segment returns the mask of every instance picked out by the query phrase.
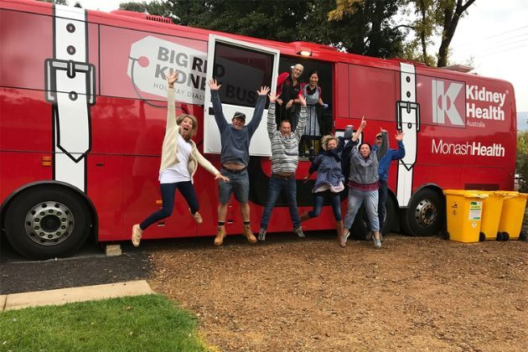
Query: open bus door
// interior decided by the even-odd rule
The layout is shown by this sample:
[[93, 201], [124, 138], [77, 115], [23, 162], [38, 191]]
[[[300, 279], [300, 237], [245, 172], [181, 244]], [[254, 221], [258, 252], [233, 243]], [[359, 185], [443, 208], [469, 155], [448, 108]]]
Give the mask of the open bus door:
[[[225, 118], [229, 124], [235, 112], [243, 112], [246, 116], [246, 124], [250, 122], [258, 96], [257, 91], [262, 86], [267, 86], [271, 88], [271, 93], [275, 93], [279, 61], [279, 51], [254, 44], [215, 35], [210, 35], [208, 49], [207, 74], [207, 82], [212, 78], [217, 79], [221, 87], [219, 92]], [[214, 113], [212, 108], [210, 87], [206, 84], [204, 111], [204, 152], [217, 154], [221, 152], [220, 134], [214, 118]], [[271, 156], [271, 148], [266, 126], [267, 109], [265, 109], [263, 119], [254, 135], [250, 144], [250, 156]]]

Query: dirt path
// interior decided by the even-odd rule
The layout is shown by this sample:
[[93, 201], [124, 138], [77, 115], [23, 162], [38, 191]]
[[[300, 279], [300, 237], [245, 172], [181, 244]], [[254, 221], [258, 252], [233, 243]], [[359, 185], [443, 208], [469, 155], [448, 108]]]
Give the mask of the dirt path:
[[417, 238], [390, 236], [385, 240], [383, 249], [375, 250], [370, 242], [350, 241], [346, 249], [339, 248], [332, 235], [310, 235], [306, 240], [270, 235], [266, 244], [248, 245], [239, 238], [227, 238], [227, 245], [221, 248], [213, 248], [211, 241], [200, 243], [194, 249], [177, 245], [151, 249], [151, 260], [156, 272], [150, 283], [156, 291], [178, 301], [198, 317], [201, 331], [207, 342], [223, 351], [318, 351], [383, 350], [524, 351], [528, 343], [528, 242], [488, 242], [468, 245], [434, 238]]

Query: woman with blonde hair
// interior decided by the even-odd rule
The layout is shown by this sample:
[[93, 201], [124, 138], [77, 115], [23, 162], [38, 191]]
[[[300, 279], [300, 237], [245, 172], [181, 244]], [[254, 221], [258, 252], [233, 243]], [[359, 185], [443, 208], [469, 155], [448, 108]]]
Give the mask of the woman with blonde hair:
[[176, 119], [174, 100], [174, 85], [178, 78], [178, 72], [174, 70], [174, 73], [167, 77], [168, 89], [168, 109], [165, 136], [163, 141], [159, 177], [163, 207], [159, 210], [153, 213], [142, 222], [132, 226], [132, 242], [135, 247], [139, 246], [143, 233], [150, 225], [170, 216], [173, 212], [176, 190], [180, 191], [190, 208], [191, 213], [197, 224], [202, 223], [202, 218], [198, 211], [199, 207], [198, 201], [193, 184], [193, 177], [199, 164], [215, 176], [216, 180], [230, 181], [227, 177], [223, 176], [212, 164], [201, 155], [191, 138], [196, 134], [198, 127], [198, 122], [195, 116], [186, 114], [179, 115]]
[[321, 212], [323, 203], [326, 197], [330, 199], [333, 212], [335, 218], [338, 240], [342, 239], [343, 233], [343, 221], [341, 213], [341, 202], [340, 193], [344, 188], [344, 177], [342, 173], [340, 156], [341, 148], [338, 148], [338, 142], [335, 136], [331, 135], [325, 135], [321, 140], [321, 144], [323, 151], [313, 160], [309, 170], [309, 174], [305, 178], [306, 183], [313, 172], [317, 172], [317, 177], [312, 191], [313, 195], [314, 206], [312, 211], [305, 213], [301, 216], [301, 221], [305, 221], [317, 217]]

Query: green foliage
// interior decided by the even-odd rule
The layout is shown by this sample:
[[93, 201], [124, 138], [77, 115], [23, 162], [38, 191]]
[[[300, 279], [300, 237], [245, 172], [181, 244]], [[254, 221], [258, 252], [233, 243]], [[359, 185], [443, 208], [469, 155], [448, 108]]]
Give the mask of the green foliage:
[[516, 170], [520, 175], [524, 181], [521, 185], [520, 191], [526, 193], [528, 192], [528, 131], [518, 131], [517, 138], [517, 159]]
[[152, 2], [146, 4], [129, 2], [119, 5], [121, 9], [143, 12], [172, 18], [175, 23], [179, 24], [260, 38], [285, 42], [304, 41], [333, 45], [339, 48], [345, 48], [350, 52], [378, 57], [395, 57], [403, 54], [403, 42], [404, 36], [391, 21], [392, 16], [397, 12], [399, 0], [355, 0], [350, 2], [354, 7], [353, 11], [343, 10], [343, 15], [329, 22], [329, 12], [336, 10], [336, 0], [307, 0], [303, 1], [293, 0], [271, 0], [267, 1], [255, 0], [236, 1], [228, 0], [168, 0], [164, 3]]
[[172, 303], [162, 296], [149, 295], [143, 296], [77, 303], [60, 306], [52, 306], [0, 312], [0, 350], [25, 351], [192, 351], [206, 351], [207, 349], [199, 339], [196, 332], [196, 321], [190, 314], [174, 307]]
[[[403, 0], [407, 5], [411, 5], [414, 10], [414, 15], [415, 19], [410, 26], [414, 29], [415, 37], [406, 50], [406, 58], [413, 59], [417, 58], [421, 61], [429, 65], [433, 66], [436, 60], [436, 66], [441, 67], [447, 66], [448, 62], [450, 44], [455, 34], [459, 20], [463, 17], [467, 10], [476, 0]], [[428, 48], [432, 43], [432, 37], [436, 35], [440, 35], [440, 45], [438, 53], [436, 55], [437, 60], [427, 52]]]

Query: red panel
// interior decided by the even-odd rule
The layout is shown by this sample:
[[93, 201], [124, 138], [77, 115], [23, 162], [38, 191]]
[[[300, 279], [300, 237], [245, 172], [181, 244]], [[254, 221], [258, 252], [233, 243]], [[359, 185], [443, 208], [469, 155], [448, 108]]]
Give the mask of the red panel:
[[350, 94], [349, 85], [349, 65], [345, 64], [337, 63], [335, 66], [335, 87], [334, 91], [335, 101], [335, 118], [350, 117], [350, 105], [349, 92]]
[[351, 65], [349, 70], [350, 92], [351, 117], [361, 118], [363, 115], [368, 120], [395, 121], [396, 104], [395, 87], [397, 84], [397, 73], [393, 71], [368, 67]]
[[34, 153], [12, 152], [0, 151], [0, 204], [14, 191], [21, 187], [33, 182], [46, 180], [50, 180], [52, 176], [52, 168], [41, 165], [42, 156], [52, 156], [48, 153]]
[[16, 87], [20, 87], [32, 89], [42, 89], [45, 85], [44, 60], [53, 56], [52, 32], [53, 26], [52, 18], [48, 16], [25, 13], [14, 11], [0, 10], [0, 42], [3, 48], [0, 52], [0, 86]]

